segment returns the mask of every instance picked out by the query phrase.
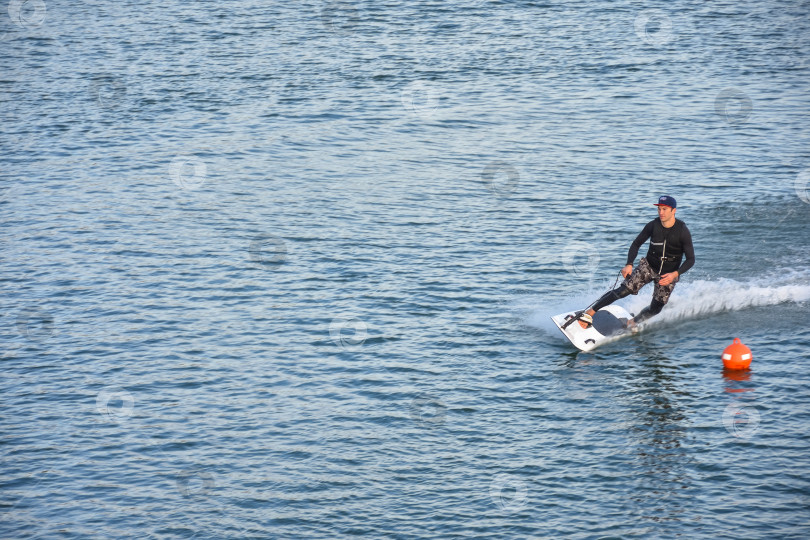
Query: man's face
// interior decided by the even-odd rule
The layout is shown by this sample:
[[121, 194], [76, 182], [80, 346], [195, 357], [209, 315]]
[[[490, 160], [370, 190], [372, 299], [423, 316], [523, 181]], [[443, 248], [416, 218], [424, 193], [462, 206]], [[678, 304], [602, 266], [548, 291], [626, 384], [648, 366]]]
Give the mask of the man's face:
[[658, 215], [662, 222], [669, 221], [673, 217], [675, 213], [675, 209], [668, 206], [663, 205], [658, 207]]

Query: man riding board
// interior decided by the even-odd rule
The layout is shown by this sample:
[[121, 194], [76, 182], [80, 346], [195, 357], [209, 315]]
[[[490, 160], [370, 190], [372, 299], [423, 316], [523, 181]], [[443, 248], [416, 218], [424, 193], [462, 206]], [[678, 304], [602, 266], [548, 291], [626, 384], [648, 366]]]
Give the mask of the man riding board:
[[[655, 282], [652, 301], [650, 305], [628, 321], [627, 326], [633, 332], [637, 331], [636, 325], [660, 312], [668, 300], [679, 278], [694, 265], [695, 257], [690, 231], [684, 222], [675, 218], [676, 202], [672, 196], [661, 196], [657, 204], [659, 217], [648, 223], [630, 246], [626, 266], [621, 269], [621, 275], [626, 279], [619, 287], [607, 293], [597, 300], [592, 306], [579, 316], [579, 323], [584, 328], [588, 328], [592, 323], [592, 316], [600, 309], [631, 294], [636, 295], [642, 287], [651, 281]], [[650, 238], [649, 251], [634, 270], [633, 263], [640, 247]], [[684, 255], [687, 259], [682, 262]]]

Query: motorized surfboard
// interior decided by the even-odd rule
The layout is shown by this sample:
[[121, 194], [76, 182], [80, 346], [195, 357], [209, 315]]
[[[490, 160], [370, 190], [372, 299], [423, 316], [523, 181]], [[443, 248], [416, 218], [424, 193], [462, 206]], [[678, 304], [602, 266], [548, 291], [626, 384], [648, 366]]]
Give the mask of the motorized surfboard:
[[615, 305], [609, 305], [594, 313], [592, 326], [583, 329], [577, 320], [565, 326], [569, 320], [578, 316], [579, 312], [574, 311], [556, 315], [550, 318], [572, 344], [582, 351], [590, 351], [603, 344], [614, 341], [629, 333], [626, 328], [626, 322], [633, 316], [623, 308]]

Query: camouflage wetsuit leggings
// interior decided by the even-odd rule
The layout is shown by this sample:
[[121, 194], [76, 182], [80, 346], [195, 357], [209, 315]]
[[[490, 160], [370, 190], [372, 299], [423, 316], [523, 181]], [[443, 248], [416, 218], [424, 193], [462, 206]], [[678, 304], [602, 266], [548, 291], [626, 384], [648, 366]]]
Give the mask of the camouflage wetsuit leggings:
[[642, 287], [651, 281], [655, 280], [653, 295], [653, 299], [663, 304], [666, 304], [678, 280], [676, 279], [668, 285], [664, 286], [660, 285], [657, 280], [659, 276], [651, 267], [645, 258], [641, 258], [640, 262], [628, 277], [624, 280], [623, 285], [634, 295], [638, 293]]

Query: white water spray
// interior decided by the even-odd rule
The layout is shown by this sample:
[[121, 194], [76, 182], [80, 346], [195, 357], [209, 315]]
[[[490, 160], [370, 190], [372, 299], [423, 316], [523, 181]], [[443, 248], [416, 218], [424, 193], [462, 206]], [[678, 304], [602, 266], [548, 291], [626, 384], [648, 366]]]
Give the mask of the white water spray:
[[[758, 278], [745, 282], [728, 279], [722, 279], [715, 281], [699, 280], [692, 282], [686, 282], [678, 285], [664, 310], [653, 321], [662, 323], [695, 318], [726, 312], [739, 311], [755, 307], [773, 305], [792, 302], [796, 303], [810, 301], [810, 281], [807, 276], [792, 275], [787, 277], [766, 279]], [[649, 304], [652, 288], [649, 284], [637, 296], [627, 300], [627, 309], [635, 314]]]

